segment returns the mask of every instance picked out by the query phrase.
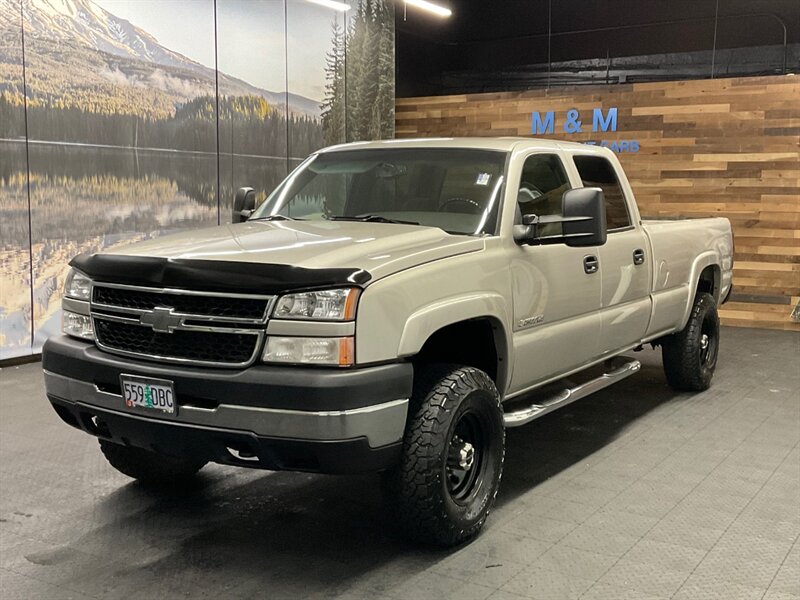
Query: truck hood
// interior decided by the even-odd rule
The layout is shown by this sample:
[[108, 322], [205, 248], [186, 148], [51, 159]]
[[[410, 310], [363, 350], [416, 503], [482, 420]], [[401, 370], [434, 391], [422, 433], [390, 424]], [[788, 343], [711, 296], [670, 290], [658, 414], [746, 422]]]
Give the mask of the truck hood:
[[484, 249], [483, 238], [449, 234], [438, 228], [412, 225], [345, 221], [250, 221], [242, 223], [188, 231], [145, 241], [113, 250], [103, 254], [198, 261], [202, 260], [281, 265], [313, 269], [351, 268], [369, 272], [373, 281], [420, 264]]

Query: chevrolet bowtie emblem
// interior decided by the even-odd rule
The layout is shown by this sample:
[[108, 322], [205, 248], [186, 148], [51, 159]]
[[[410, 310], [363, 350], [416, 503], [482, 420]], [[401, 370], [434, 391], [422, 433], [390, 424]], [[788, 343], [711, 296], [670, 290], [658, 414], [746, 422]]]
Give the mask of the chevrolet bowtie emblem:
[[153, 331], [164, 333], [171, 333], [182, 324], [183, 318], [174, 314], [174, 309], [170, 307], [155, 307], [152, 311], [144, 314], [140, 318], [141, 325], [148, 325], [152, 327]]

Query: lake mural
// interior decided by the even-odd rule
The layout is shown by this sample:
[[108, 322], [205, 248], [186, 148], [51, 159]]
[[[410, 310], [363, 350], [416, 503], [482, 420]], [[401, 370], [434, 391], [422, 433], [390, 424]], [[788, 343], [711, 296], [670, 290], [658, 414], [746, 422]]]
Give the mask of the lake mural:
[[60, 329], [60, 299], [67, 263], [74, 254], [111, 248], [179, 230], [228, 222], [235, 189], [252, 185], [263, 199], [308, 153], [331, 143], [394, 137], [394, 12], [389, 0], [355, 0], [346, 14], [301, 0], [4, 0], [0, 1], [0, 227], [0, 360], [39, 352], [46, 337]]

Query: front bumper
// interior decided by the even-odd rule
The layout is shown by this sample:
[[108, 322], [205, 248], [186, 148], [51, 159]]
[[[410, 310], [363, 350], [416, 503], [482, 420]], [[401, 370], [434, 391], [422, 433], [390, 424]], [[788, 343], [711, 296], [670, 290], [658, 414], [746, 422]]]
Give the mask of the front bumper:
[[[47, 396], [62, 419], [86, 432], [119, 443], [176, 455], [202, 456], [211, 461], [261, 468], [343, 473], [379, 470], [391, 466], [399, 455], [413, 379], [413, 368], [406, 363], [345, 370], [260, 366], [239, 370], [184, 368], [118, 357], [98, 350], [93, 344], [62, 336], [50, 337], [42, 351]], [[124, 406], [118, 381], [121, 373], [173, 380], [177, 404], [177, 414], [133, 412]]]

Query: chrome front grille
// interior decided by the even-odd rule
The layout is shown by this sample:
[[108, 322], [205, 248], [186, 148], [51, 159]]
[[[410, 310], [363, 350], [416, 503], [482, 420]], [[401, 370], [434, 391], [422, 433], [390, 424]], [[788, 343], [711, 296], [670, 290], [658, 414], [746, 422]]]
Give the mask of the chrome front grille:
[[159, 289], [104, 283], [95, 283], [92, 290], [91, 311], [98, 348], [113, 353], [156, 361], [223, 367], [245, 367], [255, 362], [261, 348], [266, 323], [275, 297], [243, 294], [230, 294], [170, 289]]
[[267, 312], [271, 304], [271, 297], [256, 297], [244, 295], [213, 295], [206, 293], [172, 290], [160, 290], [103, 284], [95, 284], [92, 293], [92, 305], [97, 308], [151, 310], [157, 307], [171, 307], [175, 313], [192, 316], [194, 318], [206, 318], [230, 320], [245, 323], [265, 323], [267, 316]]

